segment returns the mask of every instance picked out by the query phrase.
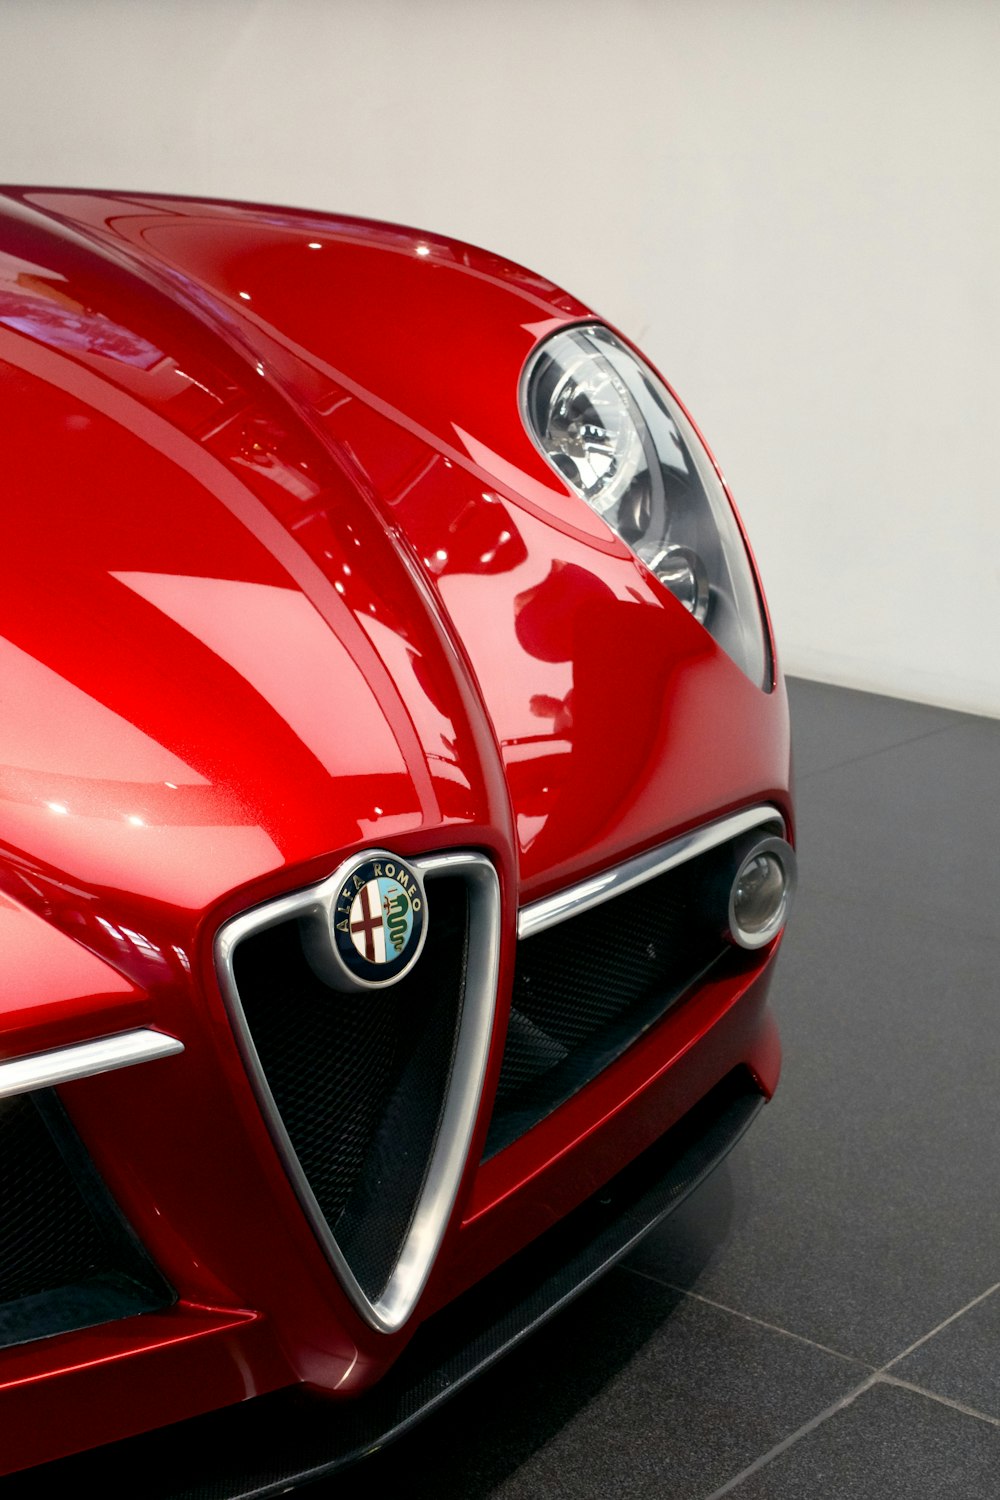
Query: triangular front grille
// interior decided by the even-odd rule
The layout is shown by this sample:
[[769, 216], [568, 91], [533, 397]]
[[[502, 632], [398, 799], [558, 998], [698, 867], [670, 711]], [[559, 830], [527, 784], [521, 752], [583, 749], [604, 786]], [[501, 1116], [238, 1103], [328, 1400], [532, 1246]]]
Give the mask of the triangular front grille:
[[318, 976], [305, 955], [300, 933], [301, 916], [315, 906], [317, 887], [236, 919], [221, 931], [218, 946], [220, 972], [248, 1067], [277, 1146], [315, 1230], [356, 1306], [372, 1325], [389, 1331], [406, 1320], [426, 1279], [454, 1201], [480, 1097], [494, 1009], [499, 898], [495, 872], [482, 856], [462, 853], [411, 861], [423, 874], [428, 904], [426, 943], [414, 968], [395, 984], [369, 993], [340, 993]]

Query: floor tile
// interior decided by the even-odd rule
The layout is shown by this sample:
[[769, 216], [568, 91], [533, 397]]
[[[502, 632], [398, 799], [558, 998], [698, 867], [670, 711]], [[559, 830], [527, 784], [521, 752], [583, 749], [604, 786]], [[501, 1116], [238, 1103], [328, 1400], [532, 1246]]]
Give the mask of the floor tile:
[[1000, 1429], [909, 1391], [880, 1382], [796, 1442], [726, 1495], [730, 1500], [995, 1500], [1000, 1490]]
[[670, 1292], [634, 1274], [614, 1271], [519, 1351], [412, 1435], [330, 1488], [331, 1499], [346, 1500], [384, 1488], [428, 1500], [476, 1500], [487, 1495], [500, 1500], [604, 1500], [611, 1495], [699, 1500], [865, 1377], [859, 1367], [802, 1343]]
[[936, 924], [952, 924], [956, 930], [1000, 938], [1000, 795], [1000, 721], [967, 718], [956, 727], [916, 739], [817, 775], [801, 786], [798, 809], [799, 854], [803, 881], [831, 893], [862, 896], [881, 909], [900, 910]]
[[786, 1053], [779, 1091], [728, 1162], [631, 1256], [631, 1263], [659, 1277], [878, 1366], [902, 1352], [908, 1345], [1000, 1278], [1000, 1156], [983, 1144], [1000, 1139], [1000, 1098], [995, 1018], [1000, 947], [980, 939], [946, 940], [919, 921], [857, 901], [836, 900], [806, 889], [778, 959], [773, 993]]
[[1000, 1419], [1000, 1290], [965, 1312], [891, 1369], [893, 1375], [967, 1406], [988, 1416]]
[[816, 773], [903, 742], [964, 723], [971, 717], [932, 706], [865, 692], [855, 691], [791, 677], [787, 683], [792, 722], [794, 761], [798, 782]]

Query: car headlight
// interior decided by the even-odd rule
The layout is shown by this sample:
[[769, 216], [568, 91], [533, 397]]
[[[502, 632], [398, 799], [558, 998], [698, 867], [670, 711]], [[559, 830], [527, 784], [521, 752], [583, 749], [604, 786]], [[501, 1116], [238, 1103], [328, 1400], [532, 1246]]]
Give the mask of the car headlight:
[[656, 376], [605, 327], [589, 324], [558, 332], [537, 349], [525, 369], [521, 403], [530, 433], [554, 468], [631, 549], [755, 683], [770, 688], [771, 668], [757, 591], [743, 539], [720, 478], [690, 422]]

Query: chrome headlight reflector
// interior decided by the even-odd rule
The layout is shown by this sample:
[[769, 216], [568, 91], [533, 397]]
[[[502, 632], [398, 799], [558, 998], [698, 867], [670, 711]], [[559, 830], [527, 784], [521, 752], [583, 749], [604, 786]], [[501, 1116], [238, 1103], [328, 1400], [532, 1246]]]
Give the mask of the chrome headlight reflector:
[[706, 629], [755, 684], [770, 687], [771, 671], [760, 604], [746, 549], [728, 497], [711, 460], [683, 411], [651, 370], [603, 325], [584, 325], [560, 331], [543, 343], [530, 359], [523, 379], [522, 406], [529, 432], [553, 467]]

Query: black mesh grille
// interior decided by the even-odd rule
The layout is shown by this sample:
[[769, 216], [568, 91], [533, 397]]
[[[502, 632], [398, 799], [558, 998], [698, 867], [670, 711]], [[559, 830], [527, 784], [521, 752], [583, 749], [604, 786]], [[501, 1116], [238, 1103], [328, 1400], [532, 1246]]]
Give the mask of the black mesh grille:
[[121, 1218], [53, 1093], [45, 1091], [0, 1101], [0, 1344], [11, 1344], [165, 1305], [173, 1297]]
[[107, 1255], [99, 1228], [74, 1186], [64, 1163], [40, 1117], [33, 1097], [26, 1095], [3, 1101], [0, 1111], [0, 1302], [6, 1302], [74, 1282], [104, 1268]]
[[289, 921], [242, 940], [234, 956], [234, 976], [246, 1022], [280, 1116], [324, 1217], [365, 1295], [375, 1301], [390, 1277], [417, 1204], [436, 1136], [449, 1080], [464, 987], [468, 920], [465, 882], [439, 877], [428, 883], [428, 935], [420, 960], [410, 974], [389, 989], [357, 995], [338, 994], [316, 976], [304, 957], [297, 922]]
[[731, 847], [723, 846], [519, 943], [512, 999], [512, 1008], [495, 1108], [486, 1147], [487, 1158], [516, 1139], [595, 1076], [666, 1012], [729, 948], [722, 936], [718, 875], [732, 863]]

